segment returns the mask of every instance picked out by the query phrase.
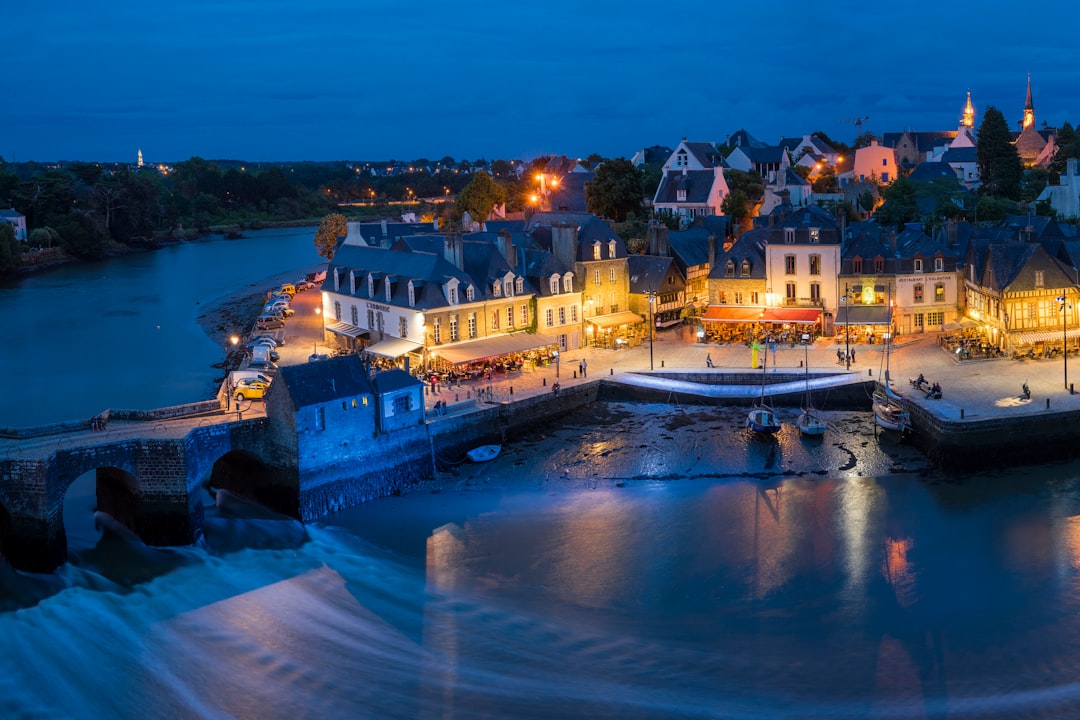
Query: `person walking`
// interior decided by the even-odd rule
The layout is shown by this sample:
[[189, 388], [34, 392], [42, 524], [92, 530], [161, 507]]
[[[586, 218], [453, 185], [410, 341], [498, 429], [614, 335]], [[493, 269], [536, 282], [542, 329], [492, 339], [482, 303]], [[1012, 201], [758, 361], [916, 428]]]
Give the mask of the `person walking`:
[[844, 364], [844, 351], [837, 349], [837, 364]]
[[582, 377], [587, 377], [587, 368], [588, 364], [586, 359], [582, 359], [580, 366]]
[[850, 352], [850, 360], [853, 365], [855, 362], [855, 350], [853, 347]]
[[711, 357], [711, 353], [707, 353], [706, 362], [707, 369], [708, 368], [713, 368], [714, 366], [713, 361]]

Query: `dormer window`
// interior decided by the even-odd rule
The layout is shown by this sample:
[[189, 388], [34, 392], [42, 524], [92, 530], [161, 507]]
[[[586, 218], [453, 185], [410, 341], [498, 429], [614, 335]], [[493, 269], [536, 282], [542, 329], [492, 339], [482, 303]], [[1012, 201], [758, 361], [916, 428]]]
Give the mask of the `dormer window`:
[[608, 244], [609, 258], [616, 258], [617, 250], [617, 244], [615, 240], [610, 240]]
[[447, 288], [447, 292], [448, 300], [449, 304], [454, 305], [458, 304], [457, 288], [452, 286]]
[[567, 293], [572, 292], [573, 288], [573, 277], [572, 273], [566, 273], [563, 278], [563, 291]]
[[943, 271], [944, 267], [944, 261], [942, 257], [936, 257], [934, 260], [934, 269], [937, 273]]
[[408, 302], [410, 307], [415, 307], [415, 288], [411, 280], [408, 284]]
[[863, 270], [863, 263], [862, 258], [858, 257], [852, 258], [852, 272], [856, 274], [861, 274]]
[[466, 287], [466, 298], [468, 302], [474, 302], [474, 288], [471, 284]]
[[514, 292], [514, 286], [512, 280], [507, 279], [503, 281], [503, 291], [505, 296], [509, 297], [513, 296]]
[[601, 246], [599, 242], [595, 242], [593, 245], [593, 259], [597, 260], [601, 259]]
[[784, 242], [787, 244], [793, 244], [795, 241], [795, 232], [794, 228], [784, 228]]
[[923, 273], [923, 262], [922, 258], [914, 258], [914, 273]]
[[735, 264], [733, 260], [729, 259], [725, 265], [725, 277], [733, 277], [735, 274]]
[[745, 277], [749, 276], [751, 272], [751, 265], [748, 259], [744, 259], [741, 264], [741, 275]]
[[523, 280], [522, 276], [515, 279], [515, 292], [518, 294], [522, 294], [524, 291]]
[[392, 282], [390, 276], [388, 276], [384, 279], [385, 295], [386, 302], [391, 302], [392, 296]]
[[554, 295], [559, 293], [559, 280], [557, 275], [553, 275], [549, 280], [549, 287], [550, 293]]
[[367, 277], [368, 283], [368, 297], [374, 298], [375, 294], [374, 281], [374, 277], [370, 272]]
[[492, 297], [501, 297], [501, 284], [499, 281], [495, 281], [492, 285]]
[[820, 235], [820, 228], [811, 228], [809, 231], [809, 239], [810, 243], [815, 244], [819, 243]]
[[677, 189], [677, 202], [686, 202], [687, 194], [685, 189]]

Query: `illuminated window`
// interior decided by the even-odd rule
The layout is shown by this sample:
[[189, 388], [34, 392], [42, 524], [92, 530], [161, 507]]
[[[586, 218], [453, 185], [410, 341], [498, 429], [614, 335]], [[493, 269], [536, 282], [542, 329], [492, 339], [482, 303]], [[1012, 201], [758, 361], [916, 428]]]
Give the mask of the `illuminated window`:
[[609, 268], [609, 282], [613, 285], [616, 281], [616, 272], [615, 268]]
[[924, 288], [922, 284], [915, 284], [913, 287], [913, 301], [916, 303], [924, 303]]
[[441, 343], [441, 320], [437, 317], [433, 322], [433, 340], [435, 344]]
[[733, 260], [729, 259], [725, 265], [725, 277], [733, 277], [735, 273], [735, 264]]
[[500, 315], [498, 310], [492, 310], [491, 317], [491, 330], [499, 330], [499, 319]]
[[508, 306], [506, 309], [506, 321], [507, 327], [514, 327], [514, 310], [512, 306]]
[[477, 337], [477, 318], [475, 313], [470, 313], [467, 320], [468, 326], [468, 337], [471, 339]]
[[811, 275], [821, 275], [821, 255], [809, 255], [809, 271]]
[[609, 258], [616, 258], [616, 253], [617, 245], [616, 241], [612, 240], [608, 244], [609, 254]]
[[751, 265], [750, 260], [744, 259], [741, 264], [741, 275], [745, 277], [749, 276], [751, 272]]
[[819, 243], [820, 235], [820, 228], [811, 228], [809, 231], [809, 237], [810, 243], [815, 244]]
[[598, 241], [593, 246], [593, 259], [597, 260], [601, 259], [601, 247]]
[[941, 303], [945, 301], [945, 287], [944, 283], [936, 283], [934, 290], [934, 303]]

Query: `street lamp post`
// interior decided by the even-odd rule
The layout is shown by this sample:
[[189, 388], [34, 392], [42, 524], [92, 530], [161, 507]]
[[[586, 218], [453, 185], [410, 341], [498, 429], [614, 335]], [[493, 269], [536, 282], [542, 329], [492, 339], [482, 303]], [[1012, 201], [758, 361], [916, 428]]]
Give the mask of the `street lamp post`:
[[556, 369], [556, 378], [560, 378], [560, 354], [558, 350], [554, 350], [552, 354], [554, 358]]
[[850, 371], [850, 307], [848, 303], [849, 287], [846, 283], [845, 288], [844, 295], [839, 299], [844, 306], [845, 322], [845, 368]]
[[1062, 316], [1063, 342], [1063, 355], [1064, 383], [1065, 389], [1069, 391], [1069, 387], [1067, 369], [1067, 357], [1068, 353], [1067, 340], [1067, 311], [1073, 308], [1071, 304], [1067, 302], [1067, 297], [1063, 295], [1057, 297], [1056, 300], [1060, 305], [1060, 309]]
[[655, 331], [654, 316], [654, 308], [656, 297], [655, 291], [648, 291], [649, 309], [649, 325], [650, 343], [649, 347], [650, 367], [651, 372], [654, 368], [654, 347], [653, 347]]

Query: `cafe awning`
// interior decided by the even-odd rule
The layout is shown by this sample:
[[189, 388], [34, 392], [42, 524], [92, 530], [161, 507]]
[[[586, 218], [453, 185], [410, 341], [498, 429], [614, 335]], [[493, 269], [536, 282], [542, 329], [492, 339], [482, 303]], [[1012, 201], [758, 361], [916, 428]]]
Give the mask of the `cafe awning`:
[[[1016, 333], [1015, 337], [1017, 342], [1023, 344], [1046, 342], [1061, 341], [1066, 333], [1059, 331], [1041, 331], [1037, 332], [1028, 332]], [[1072, 329], [1067, 331], [1067, 337], [1070, 339], [1080, 338], [1080, 329]]]
[[792, 324], [811, 325], [818, 324], [821, 319], [821, 310], [814, 308], [766, 308], [759, 322], [778, 324]]
[[600, 328], [607, 328], [630, 324], [635, 324], [643, 322], [643, 318], [639, 315], [630, 311], [622, 311], [613, 313], [586, 318], [585, 321]]
[[833, 325], [889, 325], [889, 306], [852, 305], [854, 306], [842, 306], [838, 308]]
[[358, 337], [368, 337], [369, 330], [365, 330], [344, 322], [335, 322], [325, 326], [325, 330], [343, 336], [355, 338]]
[[416, 352], [422, 348], [422, 345], [406, 340], [398, 338], [386, 338], [364, 349], [364, 352], [386, 358], [391, 359], [395, 359], [405, 354]]
[[706, 311], [700, 318], [703, 322], [717, 322], [740, 323], [758, 322], [762, 315], [764, 309], [760, 307], [737, 307], [713, 305], [708, 307]]
[[453, 364], [473, 362], [556, 345], [557, 341], [552, 337], [541, 334], [521, 332], [490, 337], [449, 346], [432, 348], [429, 355], [448, 361]]

